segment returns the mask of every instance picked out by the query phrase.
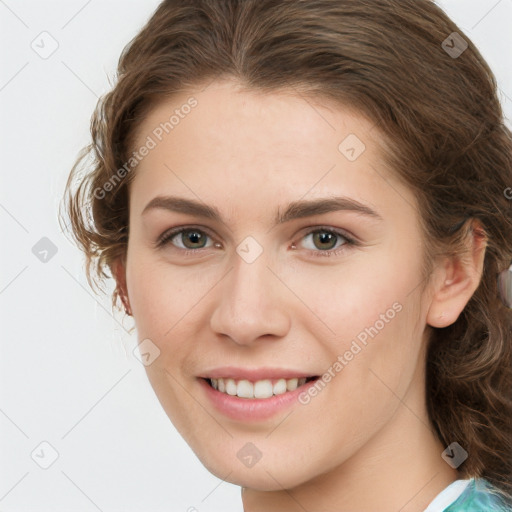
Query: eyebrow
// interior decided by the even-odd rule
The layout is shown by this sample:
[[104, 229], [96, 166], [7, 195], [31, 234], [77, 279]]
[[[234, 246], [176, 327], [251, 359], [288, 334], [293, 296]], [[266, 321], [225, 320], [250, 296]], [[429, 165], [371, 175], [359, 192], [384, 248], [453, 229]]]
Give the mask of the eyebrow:
[[[382, 221], [383, 219], [380, 214], [368, 206], [354, 199], [344, 196], [335, 196], [337, 197], [324, 198], [309, 200], [300, 200], [290, 203], [282, 214], [278, 212], [274, 221], [276, 225], [291, 221], [292, 220], [338, 211], [352, 211]], [[204, 218], [223, 223], [222, 216], [217, 208], [198, 201], [175, 196], [157, 196], [150, 201], [143, 210], [141, 216], [153, 209], [162, 209]]]

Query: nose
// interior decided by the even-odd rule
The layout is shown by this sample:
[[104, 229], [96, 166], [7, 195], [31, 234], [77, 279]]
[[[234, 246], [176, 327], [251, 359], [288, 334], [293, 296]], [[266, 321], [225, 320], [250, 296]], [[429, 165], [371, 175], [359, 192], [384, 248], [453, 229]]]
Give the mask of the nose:
[[226, 336], [239, 345], [250, 345], [260, 338], [265, 337], [284, 337], [290, 328], [290, 314], [292, 305], [287, 303], [293, 294], [288, 290], [282, 280], [278, 277], [279, 271], [271, 267], [277, 267], [267, 256], [267, 252], [263, 251], [254, 261], [248, 262], [236, 252], [233, 253], [233, 266], [224, 277], [218, 287], [219, 300], [210, 321], [211, 328], [217, 334]]

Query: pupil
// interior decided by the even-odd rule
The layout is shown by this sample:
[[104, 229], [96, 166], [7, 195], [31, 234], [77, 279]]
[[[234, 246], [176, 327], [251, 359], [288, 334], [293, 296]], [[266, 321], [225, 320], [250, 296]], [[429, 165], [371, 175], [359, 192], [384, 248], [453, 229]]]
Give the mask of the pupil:
[[199, 243], [201, 236], [201, 235], [199, 232], [195, 231], [188, 231], [189, 235], [187, 237], [188, 240], [192, 242], [192, 244]]
[[319, 237], [322, 244], [334, 240], [334, 235], [330, 233], [322, 233], [318, 234], [317, 232], [317, 237]]

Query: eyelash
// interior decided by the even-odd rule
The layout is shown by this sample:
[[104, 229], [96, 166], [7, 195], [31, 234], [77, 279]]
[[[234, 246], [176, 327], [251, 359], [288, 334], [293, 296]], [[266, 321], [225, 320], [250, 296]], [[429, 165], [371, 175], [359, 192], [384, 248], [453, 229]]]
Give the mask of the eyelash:
[[[318, 232], [326, 233], [338, 236], [344, 239], [345, 241], [338, 249], [334, 249], [323, 251], [319, 250], [305, 249], [316, 257], [336, 256], [345, 251], [350, 247], [361, 245], [358, 241], [348, 235], [344, 232], [333, 228], [327, 227], [319, 226], [305, 234], [302, 238]], [[173, 229], [163, 233], [156, 242], [155, 245], [158, 248], [162, 248], [168, 244], [175, 236], [187, 231], [191, 231], [195, 230], [213, 239], [210, 234], [202, 229], [191, 226], [186, 226]], [[173, 247], [175, 249], [182, 252], [183, 255], [188, 256], [197, 255], [198, 252], [206, 248], [194, 249], [184, 249]]]

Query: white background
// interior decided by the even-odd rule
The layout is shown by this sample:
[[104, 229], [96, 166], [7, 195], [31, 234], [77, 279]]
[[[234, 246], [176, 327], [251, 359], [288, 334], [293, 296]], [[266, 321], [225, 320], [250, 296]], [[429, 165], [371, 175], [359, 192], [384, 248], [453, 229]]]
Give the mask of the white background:
[[[0, 283], [0, 317], [2, 323], [0, 409], [0, 512], [188, 511], [242, 511], [240, 489], [209, 474], [182, 439], [161, 408], [147, 380], [144, 368], [131, 352], [137, 344], [136, 333], [128, 335], [120, 322], [112, 317], [109, 297], [95, 296], [86, 283], [82, 255], [61, 232], [56, 216], [65, 181], [79, 150], [89, 142], [89, 120], [99, 96], [108, 91], [121, 50], [138, 31], [159, 4], [159, 0], [60, 0], [0, 0], [0, 39], [2, 58], [0, 69], [1, 157], [0, 218], [2, 241]], [[507, 117], [512, 120], [512, 0], [445, 0], [439, 3], [482, 52], [497, 76]], [[31, 48], [31, 42], [47, 30], [60, 45], [55, 53], [44, 60]], [[44, 264], [32, 252], [32, 248], [42, 237], [48, 237], [59, 251]], [[31, 456], [43, 463], [50, 461], [51, 451], [38, 445], [45, 440], [58, 452], [58, 459], [47, 469], [42, 469]]]

